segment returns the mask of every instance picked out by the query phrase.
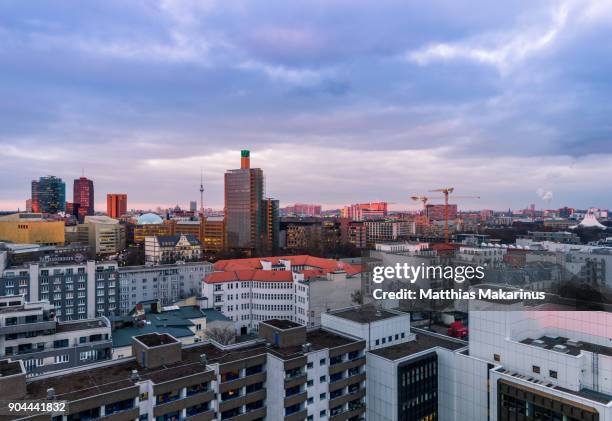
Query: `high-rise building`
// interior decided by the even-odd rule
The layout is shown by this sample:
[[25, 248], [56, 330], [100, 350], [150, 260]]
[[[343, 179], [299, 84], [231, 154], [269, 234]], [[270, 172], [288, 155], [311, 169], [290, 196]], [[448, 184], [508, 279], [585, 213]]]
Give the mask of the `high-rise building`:
[[88, 179], [85, 177], [80, 177], [79, 179], [75, 179], [73, 189], [73, 204], [79, 204], [78, 213], [79, 220], [83, 220], [84, 216], [94, 214], [94, 188], [93, 181]]
[[112, 218], [119, 218], [127, 213], [127, 194], [108, 193], [107, 196], [107, 215]]
[[190, 212], [197, 212], [197, 201], [190, 201], [189, 208]]
[[224, 209], [225, 213], [226, 245], [227, 249], [243, 250], [250, 255], [257, 254], [262, 249], [262, 241], [265, 237], [263, 210], [263, 198], [264, 188], [263, 171], [258, 168], [250, 168], [250, 154], [249, 150], [242, 150], [241, 155], [241, 169], [229, 170], [225, 173], [225, 200]]
[[263, 223], [264, 231], [262, 241], [262, 251], [268, 254], [273, 254], [278, 252], [279, 242], [279, 228], [280, 224], [279, 209], [279, 201], [271, 198], [267, 198], [262, 201], [263, 215]]
[[32, 181], [32, 208], [34, 212], [49, 213], [56, 213], [65, 211], [66, 200], [65, 199], [65, 184], [62, 179], [54, 176], [48, 176], [44, 177], [40, 177], [38, 181]]

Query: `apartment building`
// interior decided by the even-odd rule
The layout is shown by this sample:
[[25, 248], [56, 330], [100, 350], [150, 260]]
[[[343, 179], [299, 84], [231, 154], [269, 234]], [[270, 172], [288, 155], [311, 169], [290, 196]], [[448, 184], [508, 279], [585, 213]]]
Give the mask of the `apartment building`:
[[[134, 357], [101, 364], [88, 370], [76, 369], [26, 380], [23, 363], [9, 359], [0, 361], [0, 395], [13, 399], [40, 400], [50, 398], [68, 402], [67, 413], [57, 416], [53, 420], [98, 419], [137, 420], [277, 420], [291, 421], [323, 419], [333, 421], [362, 419], [365, 411], [365, 373], [364, 342], [320, 329], [311, 331], [292, 322], [275, 319], [262, 323], [261, 338], [245, 343], [229, 346], [204, 343], [186, 346], [169, 334], [152, 333], [134, 337], [132, 345]], [[20, 415], [8, 418], [28, 419]], [[36, 419], [53, 419], [48, 415]]]
[[295, 321], [311, 327], [320, 324], [321, 312], [334, 308], [351, 305], [351, 292], [361, 289], [360, 266], [329, 259], [325, 259], [306, 255], [263, 258], [236, 259], [219, 261], [214, 264], [215, 271], [207, 276], [202, 284], [201, 294], [207, 301], [207, 306], [220, 311], [235, 322], [241, 334], [258, 330], [259, 322], [273, 318]]
[[104, 317], [93, 319], [65, 322], [56, 321], [54, 307], [46, 301], [26, 303], [23, 296], [1, 296], [0, 301], [0, 358], [10, 357], [14, 361], [22, 361], [27, 376], [36, 376], [47, 372], [71, 368], [111, 359], [111, 327], [109, 321]]
[[119, 289], [120, 289], [118, 311], [119, 315], [125, 315], [140, 302], [155, 299], [159, 299], [163, 305], [168, 305], [187, 297], [200, 295], [202, 280], [214, 270], [210, 262], [187, 262], [174, 264], [165, 264], [153, 266], [126, 266], [118, 269]]
[[97, 262], [92, 261], [77, 263], [30, 263], [19, 266], [9, 266], [3, 270], [0, 279], [0, 296], [23, 295], [27, 302], [40, 301], [49, 301], [55, 308], [55, 314], [58, 319], [64, 321], [83, 319], [115, 314], [118, 303], [118, 286], [117, 263], [112, 261]]

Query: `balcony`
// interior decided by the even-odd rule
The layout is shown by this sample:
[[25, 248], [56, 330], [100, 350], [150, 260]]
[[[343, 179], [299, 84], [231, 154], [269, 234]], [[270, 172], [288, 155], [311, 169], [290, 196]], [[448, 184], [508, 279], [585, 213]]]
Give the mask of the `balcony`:
[[237, 415], [230, 418], [222, 419], [225, 421], [249, 421], [254, 420], [265, 417], [267, 412], [266, 411], [266, 406], [260, 408]]
[[293, 375], [289, 376], [289, 375], [285, 376], [284, 385], [285, 389], [288, 389], [295, 386], [303, 384], [307, 382], [307, 374], [305, 373], [299, 373], [301, 374]]
[[219, 383], [219, 392], [223, 393], [230, 390], [257, 383], [261, 382], [265, 382], [266, 378], [266, 374], [263, 370], [259, 372], [251, 375], [241, 377], [223, 382]]
[[331, 392], [345, 387], [349, 385], [365, 381], [366, 379], [366, 373], [362, 372], [355, 375], [346, 377], [329, 383], [329, 391]]
[[34, 331], [47, 330], [55, 330], [56, 325], [56, 321], [39, 321], [41, 322], [26, 323], [4, 326], [0, 327], [0, 335], [12, 334], [17, 333], [25, 333]]
[[293, 395], [285, 397], [284, 400], [284, 407], [286, 408], [296, 404], [302, 403], [302, 402], [306, 401], [307, 397], [307, 393], [308, 392], [304, 391], [303, 392], [297, 393]]
[[216, 419], [216, 413], [212, 409], [190, 416], [185, 417], [185, 421], [211, 421]]
[[135, 407], [126, 410], [108, 415], [103, 417], [98, 420], [102, 421], [132, 421], [139, 416], [139, 407]]
[[364, 356], [362, 356], [357, 358], [336, 364], [329, 367], [329, 375], [334, 374], [346, 370], [364, 365], [366, 361]]
[[365, 413], [366, 407], [365, 403], [361, 403], [361, 404], [357, 406], [343, 412], [330, 417], [328, 421], [345, 421]]
[[290, 415], [288, 415], [284, 417], [284, 421], [301, 421], [305, 420], [308, 414], [306, 408], [302, 410], [294, 413]]
[[347, 393], [330, 400], [329, 403], [329, 407], [332, 408], [343, 405], [349, 402], [354, 400], [363, 398], [365, 395], [365, 388], [361, 388], [353, 393]]
[[214, 392], [209, 390], [209, 391], [202, 393], [195, 394], [184, 398], [175, 399], [170, 401], [159, 404], [154, 407], [154, 416], [156, 417], [160, 416], [188, 407], [194, 406], [203, 403], [209, 402], [214, 399]]

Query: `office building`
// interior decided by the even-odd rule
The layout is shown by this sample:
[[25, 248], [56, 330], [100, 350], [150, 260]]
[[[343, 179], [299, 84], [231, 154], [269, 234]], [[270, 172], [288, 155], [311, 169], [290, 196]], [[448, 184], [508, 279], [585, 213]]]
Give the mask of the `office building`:
[[[0, 243], [0, 250], [6, 250], [7, 254], [7, 266], [21, 266], [31, 262], [39, 262], [40, 264], [79, 263], [90, 258], [94, 257], [88, 244], [79, 243], [56, 246], [52, 246], [29, 244]], [[0, 265], [0, 272], [5, 268], [1, 263]]]
[[269, 198], [264, 199], [262, 204], [263, 214], [263, 240], [261, 245], [262, 249], [262, 252], [268, 255], [274, 254], [278, 252], [279, 244], [279, 229], [280, 225], [279, 208], [279, 201]]
[[214, 272], [206, 276], [202, 285], [202, 297], [206, 298], [206, 306], [220, 311], [235, 322], [241, 334], [257, 330], [260, 321], [276, 318], [297, 322], [310, 327], [320, 325], [321, 313], [330, 309], [351, 305], [351, 294], [361, 288], [361, 267], [334, 260], [304, 255], [278, 257], [220, 260], [214, 264]]
[[79, 233], [79, 240], [82, 242], [85, 238], [91, 249], [97, 255], [109, 255], [119, 253], [126, 249], [126, 226], [122, 224], [116, 219], [105, 216], [85, 216], [84, 223], [77, 226], [77, 230]]
[[127, 194], [119, 193], [108, 193], [107, 196], [107, 215], [112, 218], [120, 218], [127, 213]]
[[119, 301], [119, 314], [124, 315], [129, 313], [138, 303], [154, 299], [160, 301], [162, 305], [166, 306], [185, 298], [199, 296], [203, 279], [213, 271], [212, 264], [207, 262], [186, 262], [188, 263], [168, 264], [153, 266], [128, 266], [120, 267], [118, 275], [120, 292]]
[[264, 224], [264, 212], [263, 208], [264, 186], [263, 171], [258, 168], [250, 168], [250, 154], [249, 150], [242, 150], [241, 155], [241, 169], [227, 170], [225, 177], [224, 211], [226, 236], [225, 243], [226, 248], [234, 250], [241, 250], [250, 255], [255, 255], [262, 250], [262, 244], [266, 236]]
[[364, 223], [366, 230], [366, 236], [368, 244], [373, 244], [377, 242], [395, 241], [415, 234], [416, 228], [415, 223], [410, 221], [366, 221]]
[[66, 322], [60, 322], [56, 320], [54, 307], [47, 301], [24, 302], [24, 296], [0, 296], [0, 359], [9, 357], [14, 361], [22, 360], [27, 376], [36, 376], [52, 371], [68, 369], [111, 359], [111, 325], [106, 317]]
[[55, 221], [43, 219], [42, 214], [38, 213], [17, 213], [4, 216], [0, 216], [0, 241], [5, 241], [17, 244], [57, 245], [61, 245], [65, 243], [64, 221]]
[[163, 220], [159, 215], [152, 213], [147, 213], [138, 217], [136, 224], [131, 228], [133, 231], [133, 240], [134, 244], [144, 244], [146, 236], [169, 236], [174, 235], [174, 222], [170, 220]]
[[365, 373], [364, 342], [321, 329], [309, 331], [296, 323], [273, 319], [262, 325], [260, 337], [247, 342], [222, 347], [214, 343], [184, 345], [170, 334], [149, 333], [134, 337], [132, 344], [132, 357], [101, 364], [96, 368], [26, 380], [22, 363], [9, 360], [0, 361], [0, 389], [8, 399], [44, 400], [49, 396], [60, 401], [67, 401], [68, 412], [64, 417], [71, 420], [76, 419], [109, 418], [127, 420], [282, 420], [286, 421], [317, 420], [336, 421], [361, 419], [365, 412]]
[[196, 213], [197, 211], [197, 201], [190, 201], [190, 203], [189, 208], [190, 212]]
[[204, 218], [203, 223], [202, 245], [204, 253], [216, 253], [224, 250], [225, 233], [224, 224], [224, 217], [220, 216], [211, 216]]
[[172, 221], [174, 225], [173, 231], [173, 235], [182, 235], [180, 234], [190, 235], [196, 238], [201, 242], [203, 241], [204, 221], [200, 219], [196, 220], [186, 219], [173, 219]]
[[187, 234], [182, 234], [173, 236], [149, 236], [145, 237], [145, 264], [162, 264], [175, 263], [179, 261], [185, 262], [201, 260], [202, 254], [202, 249], [200, 241], [195, 236]]
[[54, 176], [47, 176], [43, 177], [40, 177], [38, 181], [32, 181], [32, 207], [35, 212], [55, 214], [56, 213], [65, 211], [66, 198], [65, 191], [65, 184], [62, 179]]
[[79, 205], [76, 215], [81, 223], [86, 215], [94, 215], [95, 208], [94, 205], [94, 188], [93, 181], [88, 179], [85, 177], [81, 177], [74, 180], [73, 191], [73, 203]]

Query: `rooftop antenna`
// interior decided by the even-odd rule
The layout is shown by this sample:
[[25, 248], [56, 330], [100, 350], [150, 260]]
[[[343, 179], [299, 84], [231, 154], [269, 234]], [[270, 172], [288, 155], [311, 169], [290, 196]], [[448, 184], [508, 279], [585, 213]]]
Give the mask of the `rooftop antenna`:
[[200, 194], [201, 214], [202, 219], [204, 216], [204, 205], [203, 201], [204, 195], [203, 176], [203, 171], [201, 167], [201, 179], [200, 190]]

